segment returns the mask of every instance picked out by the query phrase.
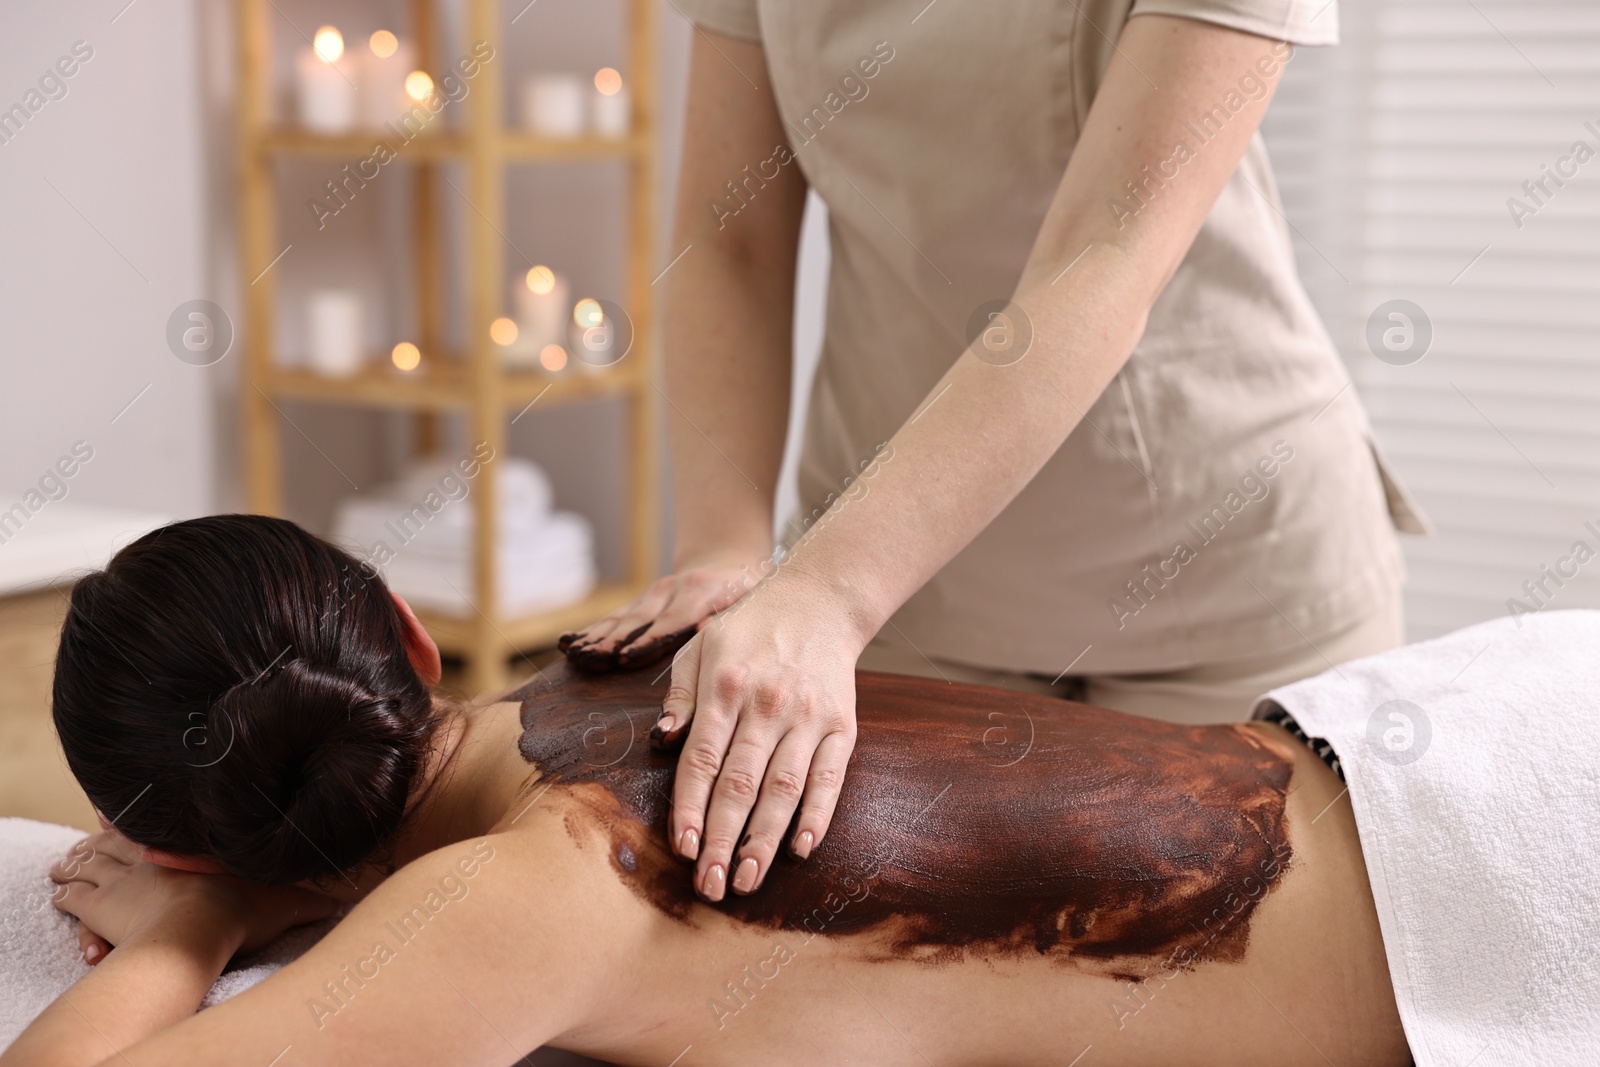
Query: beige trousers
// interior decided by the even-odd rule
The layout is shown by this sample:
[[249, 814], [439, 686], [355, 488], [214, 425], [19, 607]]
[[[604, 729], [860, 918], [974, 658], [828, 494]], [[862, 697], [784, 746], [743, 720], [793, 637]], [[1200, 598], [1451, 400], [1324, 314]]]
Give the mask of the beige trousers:
[[1269, 690], [1325, 671], [1338, 664], [1394, 648], [1404, 643], [1403, 611], [1397, 589], [1392, 597], [1363, 618], [1339, 631], [1306, 639], [1300, 649], [1170, 671], [1135, 674], [1065, 676], [1054, 682], [1046, 676], [987, 668], [924, 656], [894, 626], [885, 626], [861, 654], [858, 668], [959, 681], [1054, 695], [1098, 706], [1174, 722], [1205, 723], [1245, 720], [1251, 715], [1256, 699]]

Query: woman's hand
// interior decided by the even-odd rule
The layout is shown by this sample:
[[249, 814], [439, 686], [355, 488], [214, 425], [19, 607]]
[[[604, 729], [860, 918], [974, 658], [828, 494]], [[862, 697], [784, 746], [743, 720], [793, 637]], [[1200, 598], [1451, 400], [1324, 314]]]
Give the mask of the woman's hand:
[[731, 610], [709, 621], [674, 660], [671, 683], [655, 737], [669, 743], [689, 728], [677, 771], [669, 828], [671, 846], [685, 858], [697, 860], [694, 888], [708, 900], [721, 901], [729, 884], [736, 893], [750, 893], [763, 881], [798, 805], [800, 813], [790, 850], [804, 860], [826, 835], [856, 737], [854, 669], [866, 640], [843, 603], [822, 584], [786, 571], [769, 579]]
[[218, 943], [231, 943], [231, 951], [252, 951], [264, 946], [291, 927], [331, 916], [340, 906], [332, 898], [296, 887], [265, 887], [252, 885], [232, 876], [181, 871], [141, 861], [119, 834], [93, 834], [51, 869], [51, 879], [61, 887], [53, 897], [54, 906], [77, 917], [90, 937], [114, 945], [130, 941], [177, 917], [215, 933]]
[[724, 553], [703, 558], [657, 580], [634, 601], [582, 630], [562, 635], [558, 645], [576, 668], [596, 672], [643, 667], [666, 657], [685, 644], [707, 618], [733, 604], [758, 581], [770, 563], [748, 554]]

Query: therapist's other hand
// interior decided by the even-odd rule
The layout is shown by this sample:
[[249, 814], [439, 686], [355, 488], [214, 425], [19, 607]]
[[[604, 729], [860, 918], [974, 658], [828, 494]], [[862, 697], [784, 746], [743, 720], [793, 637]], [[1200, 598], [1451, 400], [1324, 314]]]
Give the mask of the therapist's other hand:
[[676, 651], [692, 638], [704, 620], [734, 603], [758, 580], [761, 564], [758, 560], [727, 556], [710, 558], [687, 565], [657, 580], [634, 601], [582, 630], [561, 635], [558, 646], [575, 668], [596, 673], [640, 668], [656, 662]]
[[695, 863], [694, 889], [710, 901], [720, 901], [728, 890], [748, 894], [761, 885], [799, 807], [794, 833], [787, 843], [793, 855], [804, 860], [826, 836], [856, 737], [854, 668], [864, 644], [848, 621], [846, 608], [824, 588], [784, 572], [767, 580], [733, 610], [708, 621], [675, 659], [670, 688], [653, 738], [670, 743], [688, 731], [679, 760], [668, 830], [672, 848]]

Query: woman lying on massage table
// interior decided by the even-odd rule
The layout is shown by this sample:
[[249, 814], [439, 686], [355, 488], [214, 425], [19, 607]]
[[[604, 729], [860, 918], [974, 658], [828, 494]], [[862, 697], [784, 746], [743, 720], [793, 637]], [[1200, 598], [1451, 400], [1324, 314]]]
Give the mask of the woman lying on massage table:
[[[285, 521], [232, 515], [182, 522], [143, 537], [74, 589], [57, 662], [54, 714], [71, 768], [117, 832], [92, 837], [94, 856], [58, 867], [58, 905], [117, 948], [33, 1023], [0, 1064], [506, 1064], [545, 1044], [629, 1064], [1273, 1064], [1403, 1065], [1407, 1060], [1356, 830], [1335, 774], [1279, 726], [1177, 727], [1046, 697], [863, 673], [854, 759], [829, 834], [805, 861], [781, 857], [758, 892], [710, 905], [696, 898], [663, 836], [675, 757], [647, 740], [666, 685], [644, 673], [591, 677], [556, 668], [500, 703], [461, 708], [429, 693], [439, 676], [438, 651], [404, 605], [346, 555]], [[196, 1015], [199, 1002], [231, 956], [348, 904], [348, 914], [306, 955], [242, 995]]]

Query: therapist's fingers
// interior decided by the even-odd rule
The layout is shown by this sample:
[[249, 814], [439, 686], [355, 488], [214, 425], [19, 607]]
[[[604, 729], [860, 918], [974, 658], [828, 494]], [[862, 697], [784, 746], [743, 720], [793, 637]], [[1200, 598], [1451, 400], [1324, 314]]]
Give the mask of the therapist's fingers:
[[791, 854], [801, 860], [807, 859], [827, 834], [839, 797], [856, 736], [854, 714], [823, 737], [812, 759], [805, 786], [804, 799], [790, 843]]
[[[682, 857], [693, 861], [699, 856], [702, 828], [700, 816], [731, 732], [730, 723], [719, 738], [710, 733], [713, 727], [708, 727], [695, 737], [694, 755], [686, 757], [680, 754], [675, 777], [673, 803], [668, 820], [669, 845]], [[692, 724], [697, 721], [699, 673], [704, 640], [696, 636], [676, 654], [662, 712], [650, 735], [651, 746], [658, 748], [669, 747], [684, 739]], [[684, 798], [693, 795], [702, 797], [697, 808], [684, 803]]]
[[564, 634], [558, 639], [558, 648], [567, 654], [575, 666], [591, 669], [609, 669], [614, 666], [614, 654], [617, 648], [645, 631], [671, 599], [673, 588], [672, 576], [666, 576], [653, 583], [645, 592], [617, 611], [581, 630]]
[[634, 632], [616, 643], [617, 667], [627, 669], [641, 667], [660, 660], [688, 641], [707, 618], [723, 610], [739, 599], [748, 586], [735, 578], [736, 572], [727, 567], [694, 567], [677, 574], [668, 600], [645, 630]]
[[695, 635], [699, 620], [689, 622], [685, 625], [675, 625], [675, 621], [664, 616], [650, 625], [648, 629], [635, 637], [631, 642], [619, 647], [616, 657], [617, 668], [623, 670], [634, 670], [656, 663], [677, 651]]
[[784, 834], [803, 795], [817, 740], [814, 734], [791, 729], [779, 743], [768, 764], [760, 786], [759, 797], [732, 860], [729, 886], [735, 893], [748, 894], [760, 886], [770, 868]]
[[684, 739], [685, 733], [696, 713], [701, 659], [704, 646], [704, 640], [695, 640], [695, 635], [691, 635], [674, 655], [668, 689], [663, 701], [662, 710], [649, 735], [650, 744], [656, 748], [671, 748]]
[[[767, 769], [782, 737], [771, 728], [781, 706], [774, 702], [757, 714], [748, 709], [741, 715], [710, 793], [694, 885], [702, 896], [714, 903], [724, 898], [732, 875], [732, 858], [751, 813], [756, 805]], [[694, 745], [694, 730], [711, 719], [703, 711], [691, 733], [689, 745]], [[690, 748], [686, 746], [684, 758], [688, 757]]]

